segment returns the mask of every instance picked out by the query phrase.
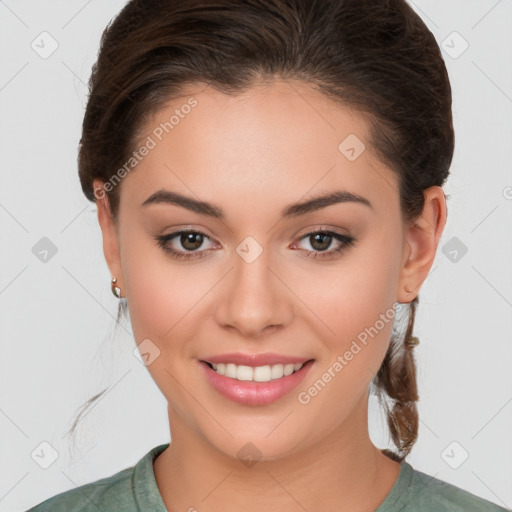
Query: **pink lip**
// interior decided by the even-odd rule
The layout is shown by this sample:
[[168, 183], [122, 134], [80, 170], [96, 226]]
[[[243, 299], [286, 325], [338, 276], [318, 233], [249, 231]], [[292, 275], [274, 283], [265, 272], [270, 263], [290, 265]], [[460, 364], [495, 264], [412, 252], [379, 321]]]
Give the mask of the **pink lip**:
[[[199, 364], [203, 370], [209, 382], [213, 388], [226, 397], [238, 403], [248, 405], [265, 405], [274, 402], [287, 394], [297, 387], [304, 378], [315, 361], [309, 360], [297, 371], [287, 376], [267, 382], [241, 381], [221, 375], [214, 371], [206, 362], [198, 360]], [[296, 359], [297, 363], [301, 361]]]
[[253, 367], [280, 364], [291, 364], [304, 363], [312, 358], [302, 357], [292, 357], [269, 352], [269, 353], [250, 354], [238, 353], [229, 353], [202, 358], [202, 361], [213, 363], [232, 363], [238, 365], [244, 365]]

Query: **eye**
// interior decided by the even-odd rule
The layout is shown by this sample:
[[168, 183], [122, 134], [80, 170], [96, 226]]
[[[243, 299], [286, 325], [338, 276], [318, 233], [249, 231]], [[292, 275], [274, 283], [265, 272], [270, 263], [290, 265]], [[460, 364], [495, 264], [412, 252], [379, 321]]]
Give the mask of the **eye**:
[[[302, 236], [300, 240], [308, 240], [313, 250], [305, 249], [299, 249], [307, 251], [306, 257], [319, 258], [325, 258], [340, 253], [349, 247], [355, 246], [356, 241], [355, 237], [330, 231], [322, 231], [324, 230], [307, 233], [306, 235]], [[339, 245], [335, 248], [330, 250], [326, 250], [334, 241]]]
[[[183, 259], [187, 260], [191, 258], [205, 257], [212, 249], [197, 251], [202, 246], [205, 239], [211, 240], [206, 234], [196, 230], [183, 230], [165, 235], [160, 235], [155, 237], [159, 246], [173, 257], [177, 259]], [[185, 250], [177, 249], [173, 247], [171, 242], [178, 237], [179, 237], [177, 241]]]
[[[201, 231], [193, 230], [182, 230], [165, 235], [159, 235], [155, 237], [160, 247], [174, 258], [187, 260], [191, 258], [202, 258], [207, 256], [213, 249], [207, 249], [199, 250], [206, 239], [210, 241], [210, 237]], [[340, 253], [349, 247], [354, 246], [357, 239], [352, 236], [344, 235], [331, 231], [321, 230], [308, 233], [300, 238], [300, 241], [305, 240], [309, 240], [313, 250], [305, 249], [298, 249], [298, 250], [307, 252], [306, 257], [319, 258], [326, 258], [335, 254]], [[184, 250], [173, 247], [173, 242], [175, 238]], [[327, 251], [334, 241], [338, 244], [336, 248]]]

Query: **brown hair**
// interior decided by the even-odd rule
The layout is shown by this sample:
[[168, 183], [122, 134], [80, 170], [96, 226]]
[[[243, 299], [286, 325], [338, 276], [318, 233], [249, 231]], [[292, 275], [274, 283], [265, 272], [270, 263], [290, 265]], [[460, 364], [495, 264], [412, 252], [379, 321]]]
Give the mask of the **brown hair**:
[[[448, 175], [454, 149], [449, 77], [440, 50], [432, 33], [405, 0], [198, 0], [130, 0], [103, 32], [98, 58], [92, 69], [78, 160], [82, 190], [90, 201], [96, 200], [92, 184], [95, 177], [107, 182], [131, 157], [145, 120], [183, 92], [186, 85], [203, 83], [227, 94], [239, 94], [261, 80], [301, 80], [333, 99], [360, 112], [369, 120], [371, 146], [382, 161], [397, 172], [402, 215], [405, 221], [414, 220], [424, 207], [423, 191], [430, 186], [442, 186]], [[416, 440], [418, 428], [416, 373], [411, 340], [417, 297], [410, 304], [407, 328], [401, 336], [393, 336], [387, 353], [373, 381], [380, 401], [384, 394], [392, 401], [391, 409], [383, 399], [390, 433], [399, 453], [383, 451], [396, 460], [403, 460]], [[117, 221], [121, 181], [107, 193], [113, 217]], [[117, 321], [127, 304], [121, 299]]]

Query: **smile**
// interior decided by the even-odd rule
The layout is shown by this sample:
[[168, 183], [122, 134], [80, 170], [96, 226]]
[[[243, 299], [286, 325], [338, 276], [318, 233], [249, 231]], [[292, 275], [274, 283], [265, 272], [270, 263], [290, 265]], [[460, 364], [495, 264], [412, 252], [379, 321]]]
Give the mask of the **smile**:
[[315, 363], [314, 358], [302, 363], [277, 364], [253, 367], [245, 365], [237, 365], [233, 363], [212, 363], [202, 360], [197, 360], [208, 381], [212, 388], [225, 397], [235, 402], [246, 405], [259, 406], [272, 403], [286, 396], [303, 381], [310, 369]]
[[299, 363], [295, 364], [279, 364], [254, 367], [243, 365], [238, 365], [231, 363], [207, 363], [219, 374], [234, 379], [242, 381], [269, 382], [292, 374], [302, 368], [303, 364]]

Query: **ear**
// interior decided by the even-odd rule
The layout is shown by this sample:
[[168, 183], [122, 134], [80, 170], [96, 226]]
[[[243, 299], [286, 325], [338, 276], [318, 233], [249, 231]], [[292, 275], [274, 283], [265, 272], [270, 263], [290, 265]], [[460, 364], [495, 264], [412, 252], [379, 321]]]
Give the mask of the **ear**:
[[96, 199], [98, 221], [102, 232], [103, 242], [103, 252], [112, 277], [116, 277], [117, 281], [116, 285], [121, 288], [121, 294], [125, 291], [123, 280], [119, 247], [119, 243], [117, 227], [112, 216], [108, 197], [104, 189], [104, 183], [96, 178], [93, 182], [93, 188]]
[[[446, 201], [443, 189], [438, 186], [432, 186], [424, 191], [424, 207], [419, 217], [405, 226], [405, 240], [402, 267], [400, 273], [397, 292], [397, 301], [403, 303], [410, 303], [418, 294], [421, 286], [426, 278], [435, 258], [438, 244], [445, 226], [447, 217]], [[412, 292], [407, 294], [406, 289]]]

